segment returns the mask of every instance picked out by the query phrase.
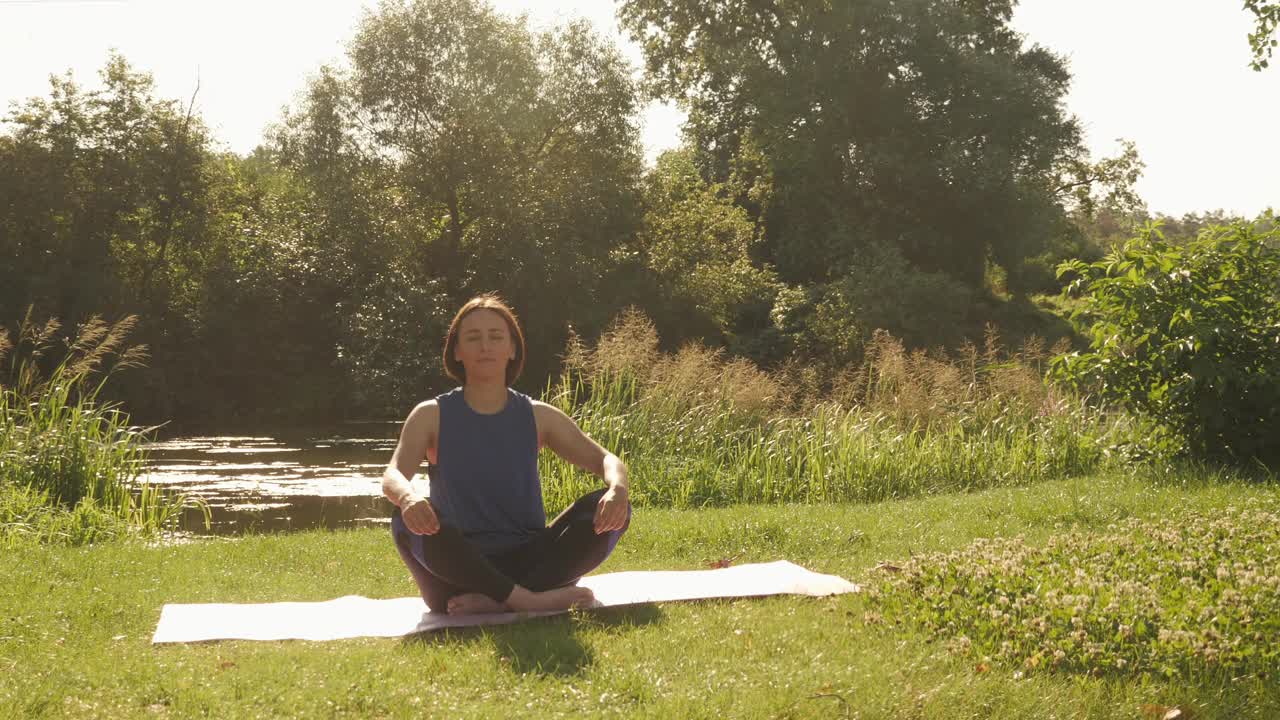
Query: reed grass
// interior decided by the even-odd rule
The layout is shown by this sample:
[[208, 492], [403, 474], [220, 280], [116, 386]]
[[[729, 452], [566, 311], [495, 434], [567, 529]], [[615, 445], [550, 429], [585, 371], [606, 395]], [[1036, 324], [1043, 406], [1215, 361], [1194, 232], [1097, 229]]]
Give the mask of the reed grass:
[[113, 371], [139, 365], [145, 357], [144, 346], [125, 346], [125, 339], [136, 321], [131, 317], [112, 324], [95, 317], [80, 327], [57, 362], [51, 357], [60, 327], [56, 319], [39, 324], [32, 321], [30, 311], [19, 329], [17, 343], [0, 327], [0, 366], [7, 370], [0, 378], [0, 538], [32, 536], [43, 541], [78, 544], [131, 533], [153, 533], [174, 525], [189, 497], [168, 495], [139, 479], [145, 464], [146, 430], [130, 427], [128, 416], [116, 404], [97, 401], [104, 383]]
[[[1044, 381], [1043, 366], [1050, 354], [1035, 339], [1010, 353], [991, 331], [983, 347], [965, 346], [953, 353], [908, 351], [888, 333], [877, 333], [862, 364], [816, 377], [807, 366], [792, 364], [771, 373], [695, 343], [672, 353], [660, 353], [655, 327], [638, 311], [625, 312], [592, 348], [571, 337], [561, 377], [543, 397], [575, 418], [586, 433], [627, 461], [636, 504], [670, 507], [786, 502], [871, 502], [930, 494], [1026, 484], [1096, 472], [1114, 462], [1105, 449], [1132, 430], [1126, 417], [1103, 412]], [[563, 463], [544, 458], [541, 467], [548, 507], [560, 506], [598, 482]]]

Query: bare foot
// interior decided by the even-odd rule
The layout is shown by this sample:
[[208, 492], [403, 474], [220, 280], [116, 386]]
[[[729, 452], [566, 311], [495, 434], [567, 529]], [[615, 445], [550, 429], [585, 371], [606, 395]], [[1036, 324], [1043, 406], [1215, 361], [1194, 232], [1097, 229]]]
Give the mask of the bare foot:
[[506, 601], [507, 607], [517, 611], [535, 611], [562, 610], [575, 607], [589, 607], [594, 601], [594, 595], [589, 588], [574, 586], [564, 587], [542, 592], [532, 592], [517, 584]]
[[452, 615], [508, 612], [507, 606], [494, 600], [486, 595], [478, 593], [467, 593], [451, 597], [447, 604], [447, 612]]

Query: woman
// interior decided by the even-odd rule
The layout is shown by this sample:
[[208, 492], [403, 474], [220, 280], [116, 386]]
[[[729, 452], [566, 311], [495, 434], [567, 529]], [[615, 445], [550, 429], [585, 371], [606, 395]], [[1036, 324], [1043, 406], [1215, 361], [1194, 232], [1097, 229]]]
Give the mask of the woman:
[[[563, 609], [590, 605], [594, 599], [590, 590], [573, 584], [609, 556], [630, 521], [626, 468], [621, 460], [595, 443], [564, 412], [509, 388], [525, 364], [524, 338], [513, 312], [495, 295], [483, 295], [468, 301], [452, 320], [442, 356], [447, 373], [463, 385], [415, 407], [405, 421], [397, 448], [383, 476], [383, 493], [397, 506], [392, 519], [392, 535], [430, 610], [454, 614]], [[546, 526], [536, 454], [545, 445], [560, 457], [604, 479], [606, 487], [583, 496]], [[429, 500], [418, 494], [409, 482], [425, 456], [431, 464]]]

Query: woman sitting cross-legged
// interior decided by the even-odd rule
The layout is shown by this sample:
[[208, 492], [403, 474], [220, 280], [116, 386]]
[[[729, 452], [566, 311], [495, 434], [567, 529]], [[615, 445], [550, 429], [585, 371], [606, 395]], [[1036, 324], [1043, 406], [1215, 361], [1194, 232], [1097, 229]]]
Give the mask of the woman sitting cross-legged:
[[[391, 530], [397, 547], [430, 610], [455, 614], [564, 609], [592, 604], [592, 591], [573, 584], [605, 560], [629, 525], [630, 513], [625, 464], [582, 432], [574, 421], [557, 408], [535, 400], [509, 387], [523, 367], [525, 350], [523, 335], [513, 312], [498, 297], [487, 295], [472, 299], [454, 316], [442, 351], [445, 368], [462, 386], [415, 406], [404, 423], [397, 448], [383, 476], [383, 492], [396, 505]], [[544, 445], [565, 460], [604, 479], [606, 487], [581, 497], [547, 526], [537, 465], [537, 454]], [[409, 481], [425, 457], [431, 463], [429, 499], [417, 494]]]

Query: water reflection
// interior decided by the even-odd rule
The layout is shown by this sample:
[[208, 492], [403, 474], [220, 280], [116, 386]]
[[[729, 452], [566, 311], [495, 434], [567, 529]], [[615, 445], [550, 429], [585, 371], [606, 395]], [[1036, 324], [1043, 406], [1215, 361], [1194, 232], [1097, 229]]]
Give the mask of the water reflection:
[[383, 497], [380, 488], [381, 474], [395, 447], [400, 422], [366, 422], [307, 429], [295, 428], [258, 436], [202, 436], [165, 439], [149, 444], [148, 482], [202, 498], [211, 506], [212, 526], [205, 530], [201, 513], [188, 509], [181, 521], [181, 530], [194, 533], [233, 534], [316, 528], [339, 528], [389, 523], [392, 507]]

